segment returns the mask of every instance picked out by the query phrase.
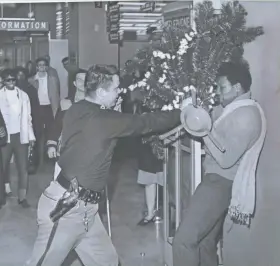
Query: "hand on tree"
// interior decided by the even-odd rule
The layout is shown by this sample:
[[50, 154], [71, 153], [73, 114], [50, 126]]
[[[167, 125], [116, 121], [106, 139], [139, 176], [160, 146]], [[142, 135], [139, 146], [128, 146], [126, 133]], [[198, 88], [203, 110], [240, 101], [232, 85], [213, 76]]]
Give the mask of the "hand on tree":
[[190, 97], [188, 98], [183, 100], [180, 108], [182, 110], [186, 107], [193, 104], [192, 97]]

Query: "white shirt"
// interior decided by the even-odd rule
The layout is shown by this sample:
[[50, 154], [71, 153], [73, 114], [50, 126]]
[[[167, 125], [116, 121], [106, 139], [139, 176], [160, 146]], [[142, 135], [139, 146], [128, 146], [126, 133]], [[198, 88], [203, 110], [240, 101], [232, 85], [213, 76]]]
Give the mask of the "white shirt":
[[55, 163], [54, 174], [54, 180], [56, 180], [58, 176], [61, 171], [61, 169], [57, 162]]
[[48, 92], [48, 77], [46, 74], [45, 77], [39, 77], [38, 73], [36, 76], [36, 79], [39, 81], [38, 96], [40, 104], [41, 105], [50, 105], [50, 102]]
[[21, 108], [21, 104], [18, 96], [18, 92], [15, 90], [17, 89], [11, 90], [6, 89], [6, 95], [9, 106], [9, 118], [10, 120], [7, 128], [8, 134], [15, 134], [20, 132], [20, 127], [21, 121], [20, 123]]

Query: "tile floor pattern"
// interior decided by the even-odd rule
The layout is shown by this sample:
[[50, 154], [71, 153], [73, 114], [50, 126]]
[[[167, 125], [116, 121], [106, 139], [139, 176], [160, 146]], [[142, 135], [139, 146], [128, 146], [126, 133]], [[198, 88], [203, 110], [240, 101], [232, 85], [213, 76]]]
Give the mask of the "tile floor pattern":
[[[111, 205], [112, 233], [112, 238], [121, 260], [122, 266], [157, 266], [164, 265], [162, 259], [162, 246], [160, 225], [151, 224], [145, 227], [141, 227], [137, 226], [137, 222], [141, 219], [144, 203], [144, 191], [142, 187], [138, 186], [136, 182], [137, 176], [137, 172], [131, 163], [127, 163], [118, 164], [114, 172], [119, 177]], [[52, 166], [47, 166], [40, 170], [38, 174], [30, 176], [30, 184], [29, 201], [32, 206], [29, 210], [24, 210], [18, 206], [16, 197], [9, 199], [5, 207], [0, 210], [0, 266], [21, 266], [31, 253], [37, 231], [36, 222], [36, 207], [40, 194], [52, 179]], [[82, 265], [74, 254], [70, 254], [62, 266], [80, 266]], [[12, 170], [12, 189], [16, 192], [16, 173]], [[144, 261], [142, 264], [141, 253], [145, 253]]]

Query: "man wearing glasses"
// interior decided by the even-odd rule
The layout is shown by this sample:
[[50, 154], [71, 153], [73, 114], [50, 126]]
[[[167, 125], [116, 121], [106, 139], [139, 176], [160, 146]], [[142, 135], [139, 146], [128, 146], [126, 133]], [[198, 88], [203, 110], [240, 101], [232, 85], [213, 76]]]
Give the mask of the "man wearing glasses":
[[3, 174], [5, 185], [5, 191], [7, 195], [11, 194], [9, 175], [9, 166], [12, 155], [14, 155], [18, 174], [18, 203], [24, 208], [30, 207], [26, 199], [28, 183], [27, 162], [28, 164], [28, 145], [34, 145], [35, 139], [32, 124], [31, 111], [29, 98], [27, 94], [15, 86], [16, 80], [15, 73], [10, 69], [5, 69], [1, 75], [3, 80], [4, 86], [0, 91], [0, 107], [7, 130], [7, 144], [2, 149], [3, 170]]
[[39, 110], [40, 114], [40, 119], [41, 123], [39, 132], [38, 133], [38, 139], [40, 159], [40, 163], [43, 164], [44, 145], [46, 140], [48, 139], [48, 135], [51, 127], [54, 121], [54, 118], [56, 114], [60, 104], [60, 92], [58, 77], [48, 72], [48, 60], [45, 58], [39, 58], [36, 60], [37, 74], [28, 80], [38, 90], [38, 94], [40, 106]]

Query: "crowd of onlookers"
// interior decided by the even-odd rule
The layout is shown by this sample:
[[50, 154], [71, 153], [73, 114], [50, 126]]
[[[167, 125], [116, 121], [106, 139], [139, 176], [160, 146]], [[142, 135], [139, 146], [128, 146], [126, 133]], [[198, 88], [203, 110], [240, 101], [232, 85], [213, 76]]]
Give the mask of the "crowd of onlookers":
[[[26, 63], [26, 67], [16, 67], [12, 69], [8, 67], [8, 64], [3, 64], [0, 75], [0, 116], [1, 120], [0, 129], [1, 146], [0, 157], [0, 207], [5, 204], [6, 198], [12, 195], [10, 183], [10, 163], [13, 156], [18, 174], [18, 203], [25, 208], [30, 207], [26, 199], [28, 184], [28, 176], [29, 164], [33, 163], [33, 173], [39, 165], [43, 165], [47, 156], [46, 144], [50, 137], [52, 131], [55, 127], [55, 118], [61, 109], [60, 86], [60, 80], [57, 71], [50, 65], [50, 56], [48, 55], [38, 58], [35, 62], [29, 61]], [[69, 101], [73, 101], [76, 93], [75, 79], [80, 70], [74, 66], [70, 66], [69, 58], [67, 57], [61, 61], [68, 74], [68, 95]], [[30, 156], [32, 150], [32, 159]]]

